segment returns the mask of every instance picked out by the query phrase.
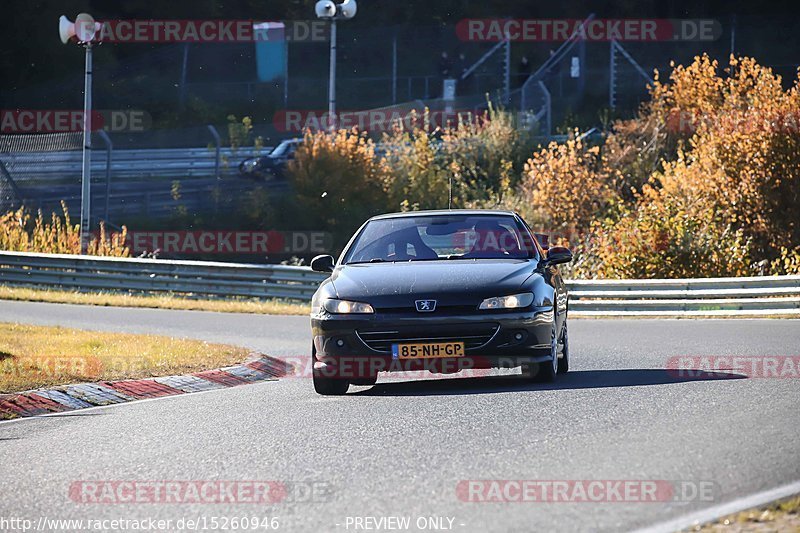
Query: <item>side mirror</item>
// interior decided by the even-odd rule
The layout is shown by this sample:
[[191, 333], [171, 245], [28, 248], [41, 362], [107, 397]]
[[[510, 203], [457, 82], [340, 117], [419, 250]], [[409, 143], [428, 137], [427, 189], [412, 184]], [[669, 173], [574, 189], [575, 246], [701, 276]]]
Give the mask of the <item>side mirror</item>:
[[334, 258], [330, 255], [318, 255], [311, 260], [310, 266], [313, 271], [322, 272], [332, 272], [334, 269]]
[[548, 265], [554, 265], [568, 263], [573, 260], [573, 254], [568, 248], [560, 246], [553, 246], [547, 251], [547, 255], [545, 259]]

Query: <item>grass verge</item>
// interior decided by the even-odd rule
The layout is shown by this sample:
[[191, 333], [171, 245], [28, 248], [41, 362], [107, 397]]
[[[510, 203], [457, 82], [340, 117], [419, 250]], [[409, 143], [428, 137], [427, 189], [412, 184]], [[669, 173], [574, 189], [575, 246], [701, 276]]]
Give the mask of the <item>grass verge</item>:
[[0, 323], [0, 393], [11, 393], [37, 388], [81, 382], [151, 377], [182, 374], [242, 363], [250, 352], [245, 348], [163, 336], [89, 331], [58, 327]]
[[693, 530], [705, 533], [730, 532], [800, 532], [800, 495], [775, 502], [761, 508], [748, 510], [724, 517], [716, 522], [700, 526]]
[[95, 292], [90, 293], [64, 290], [36, 289], [4, 286], [0, 286], [0, 300], [9, 300], [106, 306], [171, 309], [176, 310], [194, 310], [239, 313], [295, 315], [308, 315], [310, 311], [310, 304], [299, 303], [282, 300], [235, 299], [223, 300], [195, 299], [172, 295], [141, 295]]

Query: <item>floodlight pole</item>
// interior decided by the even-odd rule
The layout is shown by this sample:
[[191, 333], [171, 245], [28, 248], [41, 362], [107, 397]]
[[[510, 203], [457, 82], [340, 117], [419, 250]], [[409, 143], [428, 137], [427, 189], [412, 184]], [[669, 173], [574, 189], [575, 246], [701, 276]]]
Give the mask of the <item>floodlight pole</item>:
[[337, 35], [336, 31], [337, 27], [336, 21], [336, 17], [331, 17], [331, 24], [330, 47], [329, 93], [328, 118], [331, 132], [336, 131], [336, 122], [335, 118], [336, 106], [336, 61]]
[[329, 130], [331, 133], [335, 132], [337, 123], [336, 116], [336, 86], [337, 34], [337, 18], [350, 19], [355, 16], [357, 7], [356, 0], [345, 0], [340, 4], [336, 4], [331, 0], [319, 0], [316, 4], [315, 9], [317, 17], [321, 19], [327, 19], [331, 22], [330, 45], [328, 105], [328, 112]]
[[80, 246], [81, 254], [88, 254], [90, 225], [91, 205], [91, 126], [92, 100], [92, 50], [93, 46], [91, 42], [87, 42], [83, 45], [85, 49], [85, 71], [84, 104], [83, 137], [84, 142], [82, 168], [81, 218], [80, 231]]

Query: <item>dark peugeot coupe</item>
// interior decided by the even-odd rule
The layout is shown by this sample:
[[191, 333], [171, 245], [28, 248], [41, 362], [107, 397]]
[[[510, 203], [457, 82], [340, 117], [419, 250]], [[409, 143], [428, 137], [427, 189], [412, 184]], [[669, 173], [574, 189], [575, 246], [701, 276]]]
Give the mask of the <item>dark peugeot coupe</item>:
[[429, 371], [442, 374], [477, 368], [522, 367], [523, 375], [535, 381], [549, 382], [568, 370], [567, 292], [557, 266], [573, 260], [569, 249], [555, 246], [545, 251], [521, 217], [512, 211], [449, 210], [412, 212], [381, 215], [368, 220], [351, 239], [336, 264], [330, 255], [316, 256], [310, 266], [316, 271], [333, 273], [320, 286], [313, 297], [311, 317], [314, 390], [323, 395], [343, 395], [351, 385], [374, 385], [379, 371]]

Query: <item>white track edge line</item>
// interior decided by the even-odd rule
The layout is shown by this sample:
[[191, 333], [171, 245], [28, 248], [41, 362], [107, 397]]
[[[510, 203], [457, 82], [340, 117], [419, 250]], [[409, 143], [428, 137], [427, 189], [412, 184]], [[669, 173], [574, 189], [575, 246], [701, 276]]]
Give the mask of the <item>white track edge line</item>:
[[738, 498], [732, 501], [720, 504], [667, 521], [635, 530], [635, 533], [672, 533], [696, 526], [715, 521], [722, 517], [764, 505], [800, 493], [800, 480], [788, 484]]

